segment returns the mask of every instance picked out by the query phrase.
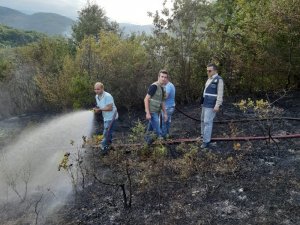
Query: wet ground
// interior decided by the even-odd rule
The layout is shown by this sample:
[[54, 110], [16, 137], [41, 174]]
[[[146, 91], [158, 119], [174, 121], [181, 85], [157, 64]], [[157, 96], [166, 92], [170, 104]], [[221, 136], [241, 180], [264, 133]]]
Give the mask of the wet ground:
[[[201, 150], [199, 142], [186, 144], [161, 146], [157, 145], [148, 149], [141, 146], [128, 147], [112, 150], [108, 156], [100, 156], [98, 149], [87, 149], [88, 160], [90, 167], [86, 175], [87, 185], [62, 208], [57, 211], [52, 218], [48, 218], [46, 224], [119, 224], [137, 225], [146, 224], [204, 224], [282, 224], [293, 225], [300, 224], [300, 138], [294, 139], [281, 139], [268, 141], [228, 142], [218, 142], [210, 149]], [[213, 137], [246, 136], [260, 136], [266, 134], [266, 128], [271, 127], [271, 135], [280, 135], [300, 133], [300, 97], [296, 94], [280, 101], [275, 105], [284, 109], [281, 116], [295, 118], [299, 120], [286, 119], [282, 120], [277, 119], [266, 121], [248, 121], [229, 123], [215, 123]], [[180, 111], [176, 110], [172, 122], [172, 138], [187, 137], [198, 137], [200, 132], [200, 107], [196, 104], [191, 104], [187, 106], [177, 106]], [[230, 103], [226, 103], [221, 113], [217, 115], [216, 121], [256, 118], [251, 112], [243, 113]], [[118, 139], [128, 143], [129, 137], [128, 131], [130, 124], [126, 117], [121, 115], [120, 122], [115, 135], [115, 143]], [[139, 118], [144, 125], [143, 113], [132, 115], [131, 125]]]

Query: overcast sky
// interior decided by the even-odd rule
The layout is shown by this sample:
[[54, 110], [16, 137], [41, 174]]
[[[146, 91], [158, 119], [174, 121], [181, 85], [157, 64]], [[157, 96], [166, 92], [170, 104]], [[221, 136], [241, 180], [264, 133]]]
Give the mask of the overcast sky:
[[[148, 11], [153, 12], [162, 9], [163, 0], [90, 0], [91, 3], [96, 3], [105, 10], [106, 16], [113, 20], [119, 23], [125, 22], [129, 23], [138, 24], [152, 24], [152, 19], [146, 15]], [[0, 0], [0, 6], [3, 6], [18, 10], [26, 13], [31, 14], [35, 12], [50, 12], [60, 14], [71, 18], [76, 20], [79, 11], [86, 5], [87, 0]]]

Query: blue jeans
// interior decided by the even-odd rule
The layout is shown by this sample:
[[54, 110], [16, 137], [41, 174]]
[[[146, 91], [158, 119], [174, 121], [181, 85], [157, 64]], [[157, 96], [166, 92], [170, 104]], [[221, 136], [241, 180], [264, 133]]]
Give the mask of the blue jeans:
[[102, 148], [108, 147], [112, 142], [112, 136], [114, 129], [116, 121], [114, 120], [110, 120], [108, 121], [104, 121], [103, 138], [102, 143], [101, 141]]
[[168, 118], [166, 122], [163, 119], [164, 117], [164, 113], [162, 112], [162, 136], [165, 137], [168, 135], [169, 135], [169, 131], [170, 127], [172, 114], [174, 113], [175, 107], [173, 106], [174, 107], [170, 107], [166, 108]]
[[203, 142], [205, 143], [209, 143], [211, 140], [212, 131], [213, 127], [213, 121], [216, 114], [217, 113], [213, 111], [213, 108], [208, 108], [202, 107], [201, 120], [201, 136], [203, 136]]
[[161, 137], [162, 135], [161, 129], [160, 126], [160, 122], [159, 113], [150, 113], [151, 115], [151, 119], [149, 121], [146, 132], [146, 136], [145, 139], [148, 144], [150, 144], [154, 141], [153, 140], [152, 134], [151, 136], [152, 130], [157, 137]]

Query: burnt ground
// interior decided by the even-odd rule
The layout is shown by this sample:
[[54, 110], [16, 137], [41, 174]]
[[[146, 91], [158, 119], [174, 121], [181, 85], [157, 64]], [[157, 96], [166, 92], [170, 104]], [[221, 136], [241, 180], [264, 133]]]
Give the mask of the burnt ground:
[[[46, 220], [46, 224], [126, 224], [130, 225], [153, 224], [199, 224], [280, 224], [295, 225], [300, 223], [300, 139], [280, 139], [272, 141], [224, 142], [218, 142], [210, 149], [202, 150], [199, 142], [176, 145], [167, 145], [165, 149], [160, 145], [147, 148], [143, 146], [120, 147], [112, 150], [108, 156], [100, 156], [98, 149], [86, 148], [87, 156], [86, 160], [90, 166], [86, 175], [86, 186], [77, 194], [73, 196], [67, 204]], [[284, 109], [282, 116], [298, 118], [298, 120], [278, 119], [272, 121], [272, 134], [282, 135], [300, 133], [300, 92], [278, 101], [277, 106]], [[171, 132], [173, 138], [186, 137], [198, 137], [200, 130], [199, 118], [200, 114], [200, 108], [197, 103], [184, 106], [177, 106], [182, 111], [194, 119], [189, 118], [178, 111], [174, 113]], [[213, 137], [232, 136], [260, 136], [264, 134], [263, 128], [267, 126], [267, 121], [245, 121], [232, 123], [214, 123]], [[125, 115], [121, 115], [115, 136], [115, 141], [120, 140], [125, 143], [129, 139], [128, 132], [130, 125], [139, 119], [145, 124], [143, 112], [139, 115], [131, 115], [132, 121], [127, 120]], [[243, 113], [227, 101], [221, 113], [217, 114], [216, 121], [235, 119], [255, 118], [252, 112]], [[126, 199], [122, 190], [122, 186], [126, 194]], [[132, 197], [130, 203], [130, 192]]]

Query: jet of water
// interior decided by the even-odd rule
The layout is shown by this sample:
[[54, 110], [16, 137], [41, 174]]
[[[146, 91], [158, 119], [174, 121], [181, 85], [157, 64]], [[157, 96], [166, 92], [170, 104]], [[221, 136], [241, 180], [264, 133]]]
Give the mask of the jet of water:
[[39, 127], [25, 129], [13, 143], [4, 147], [1, 152], [0, 163], [0, 203], [15, 201], [16, 199], [24, 197], [25, 191], [28, 196], [32, 195], [42, 188], [46, 190], [50, 190], [56, 200], [63, 201], [72, 190], [72, 185], [65, 173], [57, 169], [60, 162], [66, 152], [76, 153], [83, 143], [82, 136], [90, 136], [92, 131], [93, 121], [93, 113], [90, 111], [80, 111], [69, 113], [55, 118], [38, 126]]

